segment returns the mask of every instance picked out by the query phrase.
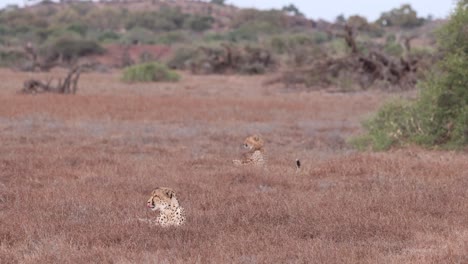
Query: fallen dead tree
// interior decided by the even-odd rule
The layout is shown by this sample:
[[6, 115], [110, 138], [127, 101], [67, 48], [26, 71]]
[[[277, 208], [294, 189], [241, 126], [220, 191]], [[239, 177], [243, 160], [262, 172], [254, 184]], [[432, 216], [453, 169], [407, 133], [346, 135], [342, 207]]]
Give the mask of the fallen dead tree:
[[56, 86], [52, 84], [53, 80], [48, 80], [47, 82], [43, 82], [39, 80], [34, 79], [30, 79], [24, 82], [23, 88], [21, 92], [26, 94], [47, 93], [72, 94], [76, 94], [78, 82], [81, 72], [81, 67], [75, 67], [70, 70], [65, 78], [62, 83], [62, 79], [58, 79]]
[[281, 73], [279, 77], [269, 81], [267, 84], [270, 84], [279, 82], [283, 83], [288, 87], [295, 87], [299, 85], [321, 89], [340, 85], [339, 79], [341, 78], [348, 82], [357, 85], [362, 89], [366, 89], [377, 83], [380, 86], [402, 89], [409, 89], [415, 86], [420, 68], [428, 64], [422, 56], [412, 55], [409, 51], [411, 38], [406, 39], [404, 44], [405, 52], [404, 56], [397, 57], [388, 55], [381, 51], [382, 47], [368, 45], [368, 51], [364, 52], [359, 49], [356, 41], [354, 29], [346, 24], [344, 27], [344, 33], [335, 34], [335, 36], [343, 38], [350, 51], [348, 55], [336, 58], [326, 55], [312, 61], [309, 65], [297, 67], [293, 67]]

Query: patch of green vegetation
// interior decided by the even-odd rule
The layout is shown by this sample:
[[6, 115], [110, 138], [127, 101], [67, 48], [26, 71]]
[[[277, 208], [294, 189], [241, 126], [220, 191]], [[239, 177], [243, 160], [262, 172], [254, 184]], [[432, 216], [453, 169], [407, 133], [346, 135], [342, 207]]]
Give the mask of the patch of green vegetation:
[[427, 75], [427, 79], [419, 84], [420, 90], [420, 97], [414, 101], [399, 100], [388, 103], [381, 108], [374, 117], [364, 123], [367, 133], [353, 141], [358, 148], [371, 147], [376, 150], [384, 150], [390, 147], [411, 143], [432, 147], [438, 147], [454, 149], [461, 148], [468, 145], [468, 38], [467, 30], [468, 20], [467, 0], [460, 0], [448, 23], [439, 31], [439, 44], [441, 50], [444, 54], [443, 58]]
[[60, 58], [64, 61], [71, 61], [77, 58], [84, 56], [103, 53], [104, 49], [95, 41], [72, 37], [59, 37], [59, 38], [51, 40], [44, 45], [41, 49], [41, 54], [44, 54], [47, 59], [51, 61]]
[[157, 62], [150, 62], [152, 63], [147, 63], [131, 66], [124, 69], [123, 75], [122, 79], [127, 82], [176, 82], [180, 80], [180, 76], [174, 71], [170, 70], [167, 66]]
[[384, 48], [384, 50], [387, 54], [398, 57], [402, 55], [403, 53], [403, 48], [396, 40], [396, 38], [394, 34], [390, 34], [392, 35], [387, 36], [386, 41]]
[[200, 49], [192, 46], [184, 46], [176, 49], [176, 50], [171, 58], [168, 63], [168, 67], [175, 69], [186, 69], [189, 64], [194, 61], [199, 60], [197, 59], [201, 56], [200, 51]]
[[0, 50], [0, 66], [4, 66], [9, 67], [9, 66], [18, 65], [21, 61], [26, 60], [28, 59], [25, 53], [20, 51], [10, 50], [6, 51], [4, 50]]

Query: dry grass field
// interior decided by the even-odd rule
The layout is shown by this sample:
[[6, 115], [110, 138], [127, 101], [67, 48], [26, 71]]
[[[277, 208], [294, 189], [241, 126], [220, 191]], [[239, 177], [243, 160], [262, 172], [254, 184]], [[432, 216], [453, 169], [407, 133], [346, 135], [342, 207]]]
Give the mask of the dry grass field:
[[[33, 76], [42, 79], [62, 73], [30, 74], [0, 69], [0, 263], [468, 263], [468, 154], [461, 152], [431, 151], [413, 147], [379, 153], [355, 151], [346, 144], [346, 139], [360, 131], [360, 121], [374, 111], [390, 95], [374, 92], [348, 94], [316, 92], [287, 91], [278, 87], [261, 85], [267, 77], [199, 76], [184, 75], [180, 84], [126, 84], [119, 81], [119, 73], [103, 74], [86, 73], [82, 76], [77, 96], [16, 94], [25, 79]], [[160, 228], [136, 220], [158, 216], [145, 206], [153, 187], [164, 186], [175, 189], [187, 214], [187, 224], [179, 228]], [[265, 138], [269, 164], [267, 169], [233, 167], [231, 160], [240, 157], [242, 140], [255, 132]], [[304, 165], [302, 173], [295, 173], [293, 161], [299, 157]]]

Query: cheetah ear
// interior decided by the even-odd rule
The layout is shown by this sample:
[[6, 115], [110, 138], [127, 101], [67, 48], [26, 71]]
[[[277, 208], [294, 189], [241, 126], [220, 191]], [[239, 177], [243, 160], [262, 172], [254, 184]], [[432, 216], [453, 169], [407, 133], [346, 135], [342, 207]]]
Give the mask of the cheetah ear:
[[168, 198], [173, 199], [171, 198], [175, 196], [175, 195], [174, 191], [167, 189], [166, 190], [165, 188], [164, 193]]
[[174, 196], [171, 198], [171, 206], [174, 207], [178, 207], [179, 205], [178, 199]]
[[257, 135], [254, 135], [253, 139], [256, 141], [259, 141], [260, 139], [261, 138]]

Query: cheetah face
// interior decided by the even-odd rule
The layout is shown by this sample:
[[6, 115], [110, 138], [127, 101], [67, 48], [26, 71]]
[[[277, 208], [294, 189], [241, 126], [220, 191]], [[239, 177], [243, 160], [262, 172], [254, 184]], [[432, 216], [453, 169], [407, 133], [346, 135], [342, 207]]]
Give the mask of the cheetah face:
[[160, 211], [168, 209], [170, 207], [168, 203], [163, 201], [158, 197], [154, 196], [152, 196], [148, 201], [147, 203], [147, 207], [151, 209], [153, 211], [162, 210]]
[[147, 202], [147, 207], [154, 211], [158, 210], [163, 211], [168, 209], [172, 206], [174, 207], [178, 207], [179, 205], [174, 191], [171, 189], [163, 187], [159, 187], [153, 191], [151, 196]]
[[254, 135], [246, 138], [244, 141], [243, 147], [248, 150], [250, 151], [255, 150], [259, 150], [263, 147], [264, 143], [262, 139], [258, 135]]

